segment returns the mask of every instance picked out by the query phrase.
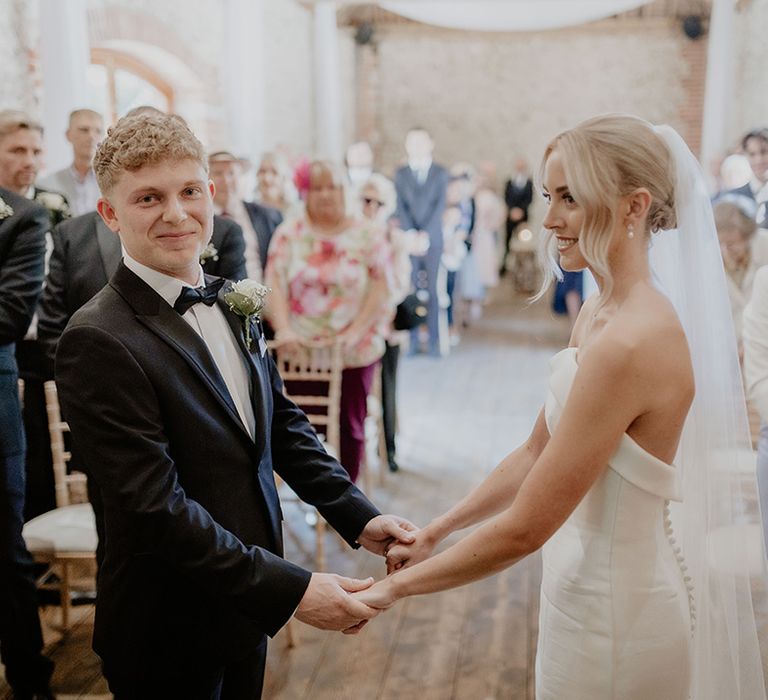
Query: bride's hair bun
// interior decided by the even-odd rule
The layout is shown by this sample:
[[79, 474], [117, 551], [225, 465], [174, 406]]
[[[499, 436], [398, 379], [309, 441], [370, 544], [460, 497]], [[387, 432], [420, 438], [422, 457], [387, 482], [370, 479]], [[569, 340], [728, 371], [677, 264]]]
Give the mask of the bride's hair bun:
[[654, 202], [651, 207], [649, 214], [648, 221], [649, 228], [652, 233], [656, 233], [663, 230], [667, 230], [675, 228], [677, 224], [674, 202], [668, 200], [664, 202]]

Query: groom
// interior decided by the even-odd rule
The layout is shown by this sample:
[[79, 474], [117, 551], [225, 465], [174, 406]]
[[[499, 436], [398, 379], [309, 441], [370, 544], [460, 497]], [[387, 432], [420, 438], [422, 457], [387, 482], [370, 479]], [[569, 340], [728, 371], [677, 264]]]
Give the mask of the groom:
[[372, 583], [307, 571], [282, 559], [281, 512], [272, 469], [303, 499], [314, 505], [349, 544], [380, 554], [395, 541], [412, 541], [409, 522], [381, 514], [349, 480], [339, 463], [324, 451], [302, 411], [283, 396], [281, 381], [268, 354], [258, 319], [252, 326], [253, 343], [246, 344], [243, 318], [230, 311], [222, 297], [228, 290], [222, 279], [203, 275], [198, 260], [212, 232], [213, 191], [202, 146], [180, 118], [164, 115], [143, 115], [121, 119], [100, 145], [93, 164], [102, 194], [97, 208], [106, 225], [120, 237], [124, 258], [108, 285], [74, 315], [58, 344], [55, 375], [74, 443], [104, 500], [105, 559], [100, 571], [94, 642], [115, 699], [182, 698], [260, 698], [267, 636], [273, 635], [292, 617], [324, 629], [353, 631], [377, 612], [348, 595]]

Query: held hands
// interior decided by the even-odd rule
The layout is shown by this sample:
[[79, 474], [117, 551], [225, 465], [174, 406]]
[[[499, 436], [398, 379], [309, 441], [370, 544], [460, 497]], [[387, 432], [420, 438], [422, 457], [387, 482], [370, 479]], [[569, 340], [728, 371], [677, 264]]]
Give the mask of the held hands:
[[378, 610], [355, 599], [351, 594], [362, 591], [372, 585], [373, 579], [360, 580], [327, 573], [313, 573], [304, 595], [294, 615], [296, 619], [309, 625], [326, 630], [343, 631], [348, 634], [356, 634], [367, 622], [378, 614]]
[[406, 568], [414, 565], [430, 557], [434, 548], [437, 544], [437, 540], [430, 536], [427, 530], [420, 530], [414, 534], [412, 543], [396, 543], [388, 549], [386, 553], [387, 571], [388, 575], [402, 568]]
[[400, 544], [408, 545], [415, 542], [415, 533], [419, 530], [413, 523], [401, 517], [393, 515], [380, 515], [371, 519], [358, 537], [358, 543], [370, 552], [386, 557], [390, 549]]

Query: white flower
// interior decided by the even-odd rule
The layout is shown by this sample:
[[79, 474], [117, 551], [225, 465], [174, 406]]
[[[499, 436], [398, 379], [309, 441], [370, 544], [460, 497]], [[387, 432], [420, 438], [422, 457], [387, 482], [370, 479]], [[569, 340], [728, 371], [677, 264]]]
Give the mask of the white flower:
[[47, 192], [39, 191], [35, 196], [35, 200], [50, 210], [55, 211], [64, 211], [68, 209], [64, 198], [61, 194], [53, 192]]
[[231, 311], [243, 318], [246, 337], [246, 344], [250, 349], [251, 341], [250, 333], [252, 320], [258, 320], [263, 309], [265, 298], [271, 289], [253, 280], [246, 279], [233, 283], [229, 291], [224, 294], [224, 299]]
[[219, 257], [217, 248], [213, 245], [210, 241], [207, 246], [202, 250], [199, 257], [199, 261], [202, 266], [207, 260], [211, 259], [214, 261], [218, 261]]
[[0, 219], [4, 219], [9, 217], [13, 215], [14, 211], [12, 207], [0, 197]]

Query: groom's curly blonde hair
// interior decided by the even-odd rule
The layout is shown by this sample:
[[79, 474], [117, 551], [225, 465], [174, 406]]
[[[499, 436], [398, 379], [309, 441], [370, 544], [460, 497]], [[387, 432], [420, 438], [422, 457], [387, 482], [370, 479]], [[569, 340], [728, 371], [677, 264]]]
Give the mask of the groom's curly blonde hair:
[[108, 130], [107, 137], [99, 145], [94, 158], [93, 167], [99, 187], [103, 195], [107, 196], [119, 179], [123, 171], [135, 171], [146, 165], [154, 165], [164, 161], [194, 160], [199, 163], [207, 173], [208, 167], [205, 149], [181, 117], [163, 114], [146, 113], [133, 116], [124, 117]]

